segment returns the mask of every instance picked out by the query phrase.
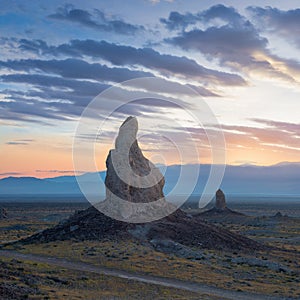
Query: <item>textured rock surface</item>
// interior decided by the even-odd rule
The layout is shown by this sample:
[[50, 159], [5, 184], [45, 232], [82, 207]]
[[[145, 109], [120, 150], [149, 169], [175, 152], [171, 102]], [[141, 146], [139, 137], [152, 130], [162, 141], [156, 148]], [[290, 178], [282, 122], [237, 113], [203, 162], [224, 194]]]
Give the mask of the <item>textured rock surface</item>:
[[138, 144], [136, 137], [138, 130], [138, 123], [136, 117], [128, 117], [121, 126], [115, 142], [115, 149], [110, 150], [109, 154], [106, 161], [107, 173], [105, 181], [106, 189], [106, 200], [97, 207], [107, 214], [119, 220], [134, 222], [145, 222], [158, 219], [176, 210], [176, 208], [165, 200], [163, 190], [165, 182], [164, 178], [159, 169], [144, 156]]
[[163, 187], [165, 182], [163, 176], [160, 172], [149, 160], [144, 157], [136, 139], [136, 135], [138, 130], [138, 126], [137, 119], [133, 117], [128, 117], [120, 127], [118, 136], [115, 143], [115, 149], [111, 150], [110, 151], [106, 161], [107, 173], [105, 181], [106, 189], [106, 197], [108, 200], [116, 195], [122, 199], [125, 200], [136, 203], [150, 202], [164, 198]]
[[7, 210], [1, 207], [0, 208], [0, 219], [4, 219], [7, 218]]
[[225, 195], [221, 189], [219, 189], [216, 193], [216, 198], [215, 207], [217, 210], [221, 210], [224, 211], [226, 208], [226, 202]]
[[[160, 244], [160, 251], [171, 252], [182, 257], [182, 252], [178, 252], [180, 246], [185, 252], [188, 251], [188, 247], [192, 249], [204, 249], [233, 250], [250, 251], [264, 249], [265, 246], [246, 237], [234, 233], [221, 227], [212, 225], [207, 223], [200, 218], [188, 216], [187, 214], [180, 210], [160, 220], [154, 222], [143, 224], [132, 224], [115, 220], [106, 216], [93, 207], [91, 207], [86, 210], [78, 212], [63, 222], [52, 228], [47, 229], [23, 240], [22, 243], [29, 244], [27, 243], [47, 242], [59, 240], [100, 240], [107, 239], [118, 240], [134, 238], [145, 244], [155, 248]], [[167, 246], [163, 247], [159, 241], [168, 241]], [[177, 244], [179, 247], [172, 247]]]

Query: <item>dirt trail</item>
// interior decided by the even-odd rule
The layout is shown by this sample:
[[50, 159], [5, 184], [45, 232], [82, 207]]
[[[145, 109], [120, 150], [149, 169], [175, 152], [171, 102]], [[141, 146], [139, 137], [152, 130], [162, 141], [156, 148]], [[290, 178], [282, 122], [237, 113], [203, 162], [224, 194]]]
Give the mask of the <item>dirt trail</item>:
[[249, 300], [262, 300], [266, 299], [271, 300], [283, 300], [283, 298], [252, 293], [227, 290], [201, 284], [155, 276], [141, 274], [129, 272], [122, 270], [106, 268], [106, 267], [97, 266], [86, 263], [69, 261], [64, 259], [31, 254], [24, 254], [19, 252], [7, 250], [0, 250], [0, 256], [8, 258], [13, 258], [21, 260], [27, 260], [35, 262], [39, 262], [57, 266], [68, 269], [107, 275], [136, 281], [151, 284], [159, 285], [161, 286], [175, 288], [188, 291], [220, 297], [222, 299]]

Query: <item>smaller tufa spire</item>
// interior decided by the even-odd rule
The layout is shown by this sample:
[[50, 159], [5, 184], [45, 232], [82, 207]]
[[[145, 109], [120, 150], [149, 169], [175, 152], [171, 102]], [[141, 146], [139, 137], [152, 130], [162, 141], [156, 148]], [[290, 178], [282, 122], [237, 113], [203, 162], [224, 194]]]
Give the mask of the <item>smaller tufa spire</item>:
[[7, 210], [4, 208], [0, 207], [0, 219], [6, 219], [8, 217]]
[[226, 208], [226, 202], [225, 195], [221, 189], [219, 189], [216, 193], [216, 197], [215, 208], [218, 210], [224, 211]]

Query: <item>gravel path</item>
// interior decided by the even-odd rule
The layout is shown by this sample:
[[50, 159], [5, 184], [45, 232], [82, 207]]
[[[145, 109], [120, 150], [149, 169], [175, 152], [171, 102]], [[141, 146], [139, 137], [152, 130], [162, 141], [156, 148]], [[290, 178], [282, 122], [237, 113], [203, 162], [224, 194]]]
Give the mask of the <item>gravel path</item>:
[[107, 275], [145, 283], [152, 284], [194, 292], [219, 297], [222, 299], [248, 300], [262, 300], [266, 299], [271, 300], [283, 300], [283, 298], [252, 293], [227, 290], [202, 284], [155, 276], [141, 274], [124, 271], [125, 270], [112, 269], [81, 262], [75, 262], [59, 258], [42, 256], [33, 254], [24, 254], [19, 252], [7, 250], [0, 250], [0, 256], [8, 258], [13, 258], [21, 260], [27, 260], [35, 262], [39, 262], [57, 266], [68, 269]]

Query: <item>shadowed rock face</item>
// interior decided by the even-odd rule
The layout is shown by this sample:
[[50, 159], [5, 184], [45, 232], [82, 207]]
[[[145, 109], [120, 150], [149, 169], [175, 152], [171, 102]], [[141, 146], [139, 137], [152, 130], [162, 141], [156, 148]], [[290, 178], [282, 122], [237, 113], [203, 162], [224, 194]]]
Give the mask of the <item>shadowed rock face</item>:
[[201, 218], [190, 216], [180, 210], [160, 220], [144, 224], [132, 224], [115, 220], [106, 216], [93, 207], [87, 209], [76, 213], [68, 219], [51, 228], [24, 239], [21, 243], [27, 244], [41, 242], [43, 243], [52, 241], [63, 240], [98, 240], [100, 241], [104, 239], [121, 240], [134, 238], [151, 247], [156, 245], [164, 241], [168, 241], [172, 244], [176, 243], [180, 247], [189, 247], [196, 249], [240, 250], [246, 252], [256, 250], [265, 249], [265, 246], [248, 238], [229, 231], [223, 228], [206, 223]]
[[[106, 161], [107, 173], [105, 181], [106, 189], [106, 199], [109, 200], [115, 196], [115, 195], [124, 200], [136, 203], [152, 202], [164, 198], [163, 189], [165, 182], [164, 178], [157, 167], [144, 157], [136, 139], [138, 128], [138, 123], [136, 117], [128, 117], [121, 126], [115, 144], [115, 149], [110, 150], [109, 154]], [[121, 174], [123, 178], [119, 178]]]
[[276, 218], [282, 218], [283, 216], [281, 212], [277, 212], [274, 216]]
[[224, 211], [226, 208], [226, 204], [225, 195], [221, 189], [219, 189], [216, 193], [216, 197], [215, 208], [218, 210]]
[[0, 207], [0, 219], [6, 219], [7, 217], [7, 210], [4, 208]]
[[115, 149], [110, 150], [109, 154], [106, 161], [107, 171], [105, 182], [106, 188], [106, 197], [105, 201], [96, 206], [104, 213], [114, 218], [122, 221], [138, 223], [146, 222], [159, 219], [175, 211], [176, 207], [164, 199], [163, 189], [165, 182], [164, 178], [159, 169], [144, 156], [138, 144], [136, 137], [138, 130], [138, 123], [136, 117], [128, 117], [120, 127], [118, 135], [115, 142]]

